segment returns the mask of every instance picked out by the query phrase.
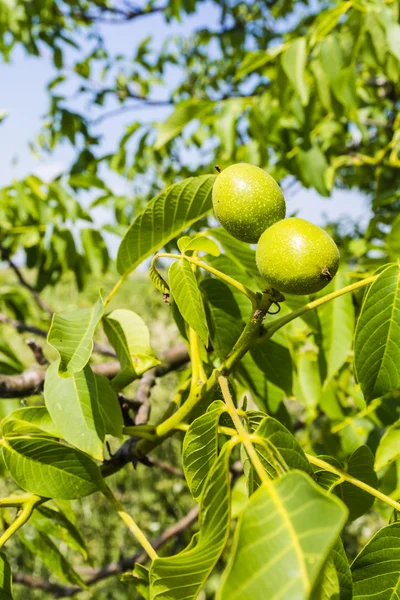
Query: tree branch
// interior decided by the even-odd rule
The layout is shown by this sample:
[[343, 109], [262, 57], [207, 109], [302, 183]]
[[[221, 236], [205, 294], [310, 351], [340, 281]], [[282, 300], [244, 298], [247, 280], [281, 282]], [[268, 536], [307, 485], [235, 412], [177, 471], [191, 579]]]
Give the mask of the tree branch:
[[[141, 552], [138, 552], [131, 556], [122, 558], [118, 561], [114, 561], [99, 568], [88, 568], [80, 571], [86, 578], [85, 582], [87, 586], [91, 586], [107, 578], [121, 574], [126, 571], [133, 569], [136, 562], [143, 563], [148, 559], [147, 555]], [[71, 597], [85, 590], [77, 586], [62, 586], [52, 583], [47, 580], [32, 577], [32, 576], [16, 572], [13, 576], [13, 581], [26, 586], [32, 589], [40, 589], [53, 593], [55, 597], [59, 598], [64, 597]], [[195, 506], [188, 514], [179, 521], [164, 531], [162, 534], [152, 541], [153, 548], [157, 550], [164, 545], [171, 539], [182, 533], [196, 521], [199, 511], [199, 506]]]
[[[0, 324], [7, 324], [15, 328], [18, 332], [23, 333], [31, 333], [39, 337], [43, 338], [47, 338], [48, 331], [39, 327], [33, 326], [11, 318], [4, 314], [0, 312]], [[106, 356], [110, 356], [115, 357], [116, 353], [112, 347], [102, 343], [94, 342], [93, 352]]]
[[[0, 376], [0, 398], [15, 398], [28, 396], [37, 394], [41, 392], [45, 376], [45, 370], [35, 366], [18, 375], [12, 375]], [[176, 370], [185, 364], [189, 361], [189, 357], [185, 344], [180, 344], [165, 353], [161, 353], [160, 357], [163, 362], [155, 368], [155, 377], [161, 377], [171, 371]], [[120, 369], [120, 365], [118, 361], [103, 363], [92, 366], [93, 371], [110, 379], [116, 375]]]

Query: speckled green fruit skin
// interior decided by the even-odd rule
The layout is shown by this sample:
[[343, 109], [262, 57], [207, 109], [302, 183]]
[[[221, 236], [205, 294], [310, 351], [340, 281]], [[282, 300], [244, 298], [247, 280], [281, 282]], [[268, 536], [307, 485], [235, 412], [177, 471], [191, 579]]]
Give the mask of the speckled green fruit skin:
[[223, 170], [218, 176], [213, 187], [212, 197], [215, 216], [224, 228], [235, 238], [248, 243], [256, 243], [264, 231], [273, 224], [280, 220], [285, 218], [286, 206], [283, 194], [277, 182], [268, 174], [258, 167], [244, 163], [238, 163]]
[[340, 256], [339, 251], [333, 239], [323, 230], [317, 226], [305, 220], [298, 218], [288, 218], [275, 224], [265, 231], [259, 241], [256, 251], [256, 262], [261, 275], [271, 286], [281, 292], [297, 295], [303, 295], [315, 293], [324, 288], [330, 281], [329, 276], [324, 275], [324, 269], [328, 269], [329, 273], [333, 279], [339, 267]]

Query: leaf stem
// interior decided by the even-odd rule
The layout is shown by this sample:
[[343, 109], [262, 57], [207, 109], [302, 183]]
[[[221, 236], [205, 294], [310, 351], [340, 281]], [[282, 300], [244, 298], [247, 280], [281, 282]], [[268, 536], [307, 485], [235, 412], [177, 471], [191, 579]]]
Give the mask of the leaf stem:
[[[258, 302], [259, 296], [249, 288], [235, 279], [226, 274], [203, 262], [196, 257], [192, 257], [185, 255], [186, 259], [193, 264], [211, 273], [220, 279], [224, 281], [234, 287], [243, 294], [251, 300], [254, 309], [258, 306]], [[162, 257], [174, 259], [179, 259], [182, 255], [175, 254], [171, 253], [158, 253], [155, 257]]]
[[361, 489], [389, 505], [396, 510], [400, 512], [400, 503], [397, 502], [374, 488], [343, 471], [335, 467], [321, 459], [309, 454], [305, 454], [310, 463], [320, 467], [325, 470], [337, 475], [346, 481]]
[[350, 285], [310, 302], [286, 315], [283, 316], [271, 322], [264, 330], [264, 334], [260, 337], [259, 341], [262, 342], [271, 337], [278, 330], [282, 327], [296, 318], [338, 297], [347, 293], [350, 293], [356, 290], [372, 283], [377, 279], [379, 275], [375, 275]]
[[110, 292], [104, 301], [104, 307], [106, 307], [112, 299], [119, 289], [125, 280], [126, 279], [126, 275], [120, 278]]
[[349, 416], [345, 418], [339, 423], [331, 428], [331, 433], [334, 434], [344, 429], [351, 424], [352, 421], [358, 418], [361, 418], [375, 411], [382, 403], [382, 399], [378, 398], [373, 401], [364, 409], [353, 415]]
[[200, 344], [198, 335], [190, 326], [189, 330], [189, 334], [190, 354], [192, 370], [191, 388], [197, 388], [201, 385], [204, 384], [207, 379], [207, 376], [204, 370], [203, 364], [201, 359], [200, 350]]
[[105, 489], [103, 492], [105, 496], [109, 501], [115, 510], [131, 532], [151, 559], [151, 560], [155, 560], [158, 556], [156, 552], [143, 532], [130, 515], [126, 512], [124, 508], [115, 497], [109, 487], [105, 484]]
[[[47, 499], [36, 495], [32, 495], [25, 498], [21, 505], [21, 509], [19, 514], [6, 530], [0, 538], [0, 548], [3, 547], [6, 542], [28, 521], [37, 505], [38, 505], [46, 501]], [[2, 504], [2, 506], [6, 506], [6, 504]], [[15, 497], [13, 500], [16, 501]]]
[[226, 404], [230, 415], [241, 440], [258, 475], [262, 483], [268, 488], [270, 488], [271, 483], [268, 475], [264, 468], [252, 443], [249, 435], [242, 423], [238, 414], [229, 390], [228, 382], [227, 378], [222, 375], [218, 375], [218, 382], [220, 386], [224, 400]]

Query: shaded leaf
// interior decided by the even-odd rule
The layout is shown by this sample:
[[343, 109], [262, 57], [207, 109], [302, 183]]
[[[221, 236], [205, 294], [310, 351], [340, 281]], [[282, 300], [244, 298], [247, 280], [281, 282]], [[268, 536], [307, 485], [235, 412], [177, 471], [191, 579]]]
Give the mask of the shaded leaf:
[[394, 523], [380, 529], [358, 555], [351, 566], [353, 581], [353, 588], [354, 600], [358, 599], [363, 600], [396, 600], [400, 586], [400, 523]]
[[399, 420], [387, 429], [380, 441], [376, 451], [375, 464], [375, 469], [378, 471], [399, 458], [400, 458], [400, 420]]
[[236, 370], [236, 375], [247, 387], [252, 394], [257, 405], [260, 409], [270, 413], [275, 414], [279, 408], [285, 396], [284, 392], [272, 383], [266, 378], [264, 370], [259, 368], [250, 354], [248, 353], [241, 361]]
[[240, 310], [233, 293], [230, 287], [222, 281], [210, 278], [206, 278], [200, 282], [200, 288], [205, 298], [205, 306], [211, 339], [213, 347], [217, 355], [221, 360], [225, 359], [239, 337], [244, 327]]
[[317, 589], [315, 595], [311, 595], [311, 600], [352, 600], [352, 579], [349, 562], [345, 553], [342, 541], [338, 538], [330, 554], [322, 575], [320, 589]]
[[[318, 483], [330, 491], [334, 491], [335, 494], [342, 499], [349, 509], [349, 521], [354, 520], [367, 512], [373, 505], [375, 498], [370, 494], [355, 486], [349, 482], [345, 481], [339, 476], [323, 470], [315, 472], [315, 477]], [[353, 452], [348, 461], [346, 470], [349, 475], [369, 485], [374, 488], [378, 488], [378, 480], [374, 468], [374, 457], [368, 446], [363, 445]], [[343, 470], [342, 465], [337, 461], [329, 457], [328, 461], [338, 468]]]
[[0, 600], [13, 600], [12, 575], [9, 563], [5, 553], [1, 552], [0, 555]]
[[261, 277], [257, 268], [255, 258], [255, 251], [247, 244], [236, 239], [223, 229], [221, 228], [216, 228], [209, 231], [209, 234], [213, 236], [216, 240], [220, 242], [227, 256], [242, 269], [246, 272], [248, 276], [260, 285], [261, 289], [265, 289], [266, 285], [265, 281]]
[[116, 392], [115, 391], [106, 377], [95, 374], [100, 412], [104, 423], [105, 433], [118, 438], [124, 437], [122, 431], [124, 423], [121, 409]]
[[[330, 380], [339, 370], [348, 358], [352, 348], [354, 328], [354, 309], [351, 294], [345, 294], [335, 299], [333, 302], [328, 302], [319, 307], [318, 312], [318, 332], [316, 338], [321, 349], [320, 354], [321, 378], [323, 383]], [[338, 290], [349, 284], [343, 271], [339, 271], [329, 286], [324, 291], [324, 295]]]
[[366, 292], [356, 329], [355, 338], [355, 365], [356, 373], [366, 400], [368, 402], [389, 392], [400, 388], [400, 265], [390, 265], [382, 271], [377, 279]]
[[63, 581], [83, 587], [86, 587], [81, 577], [74, 569], [70, 563], [63, 555], [48, 535], [37, 530], [33, 527], [29, 525], [18, 531], [18, 536], [31, 553], [42, 561], [52, 573], [58, 577]]
[[47, 535], [62, 539], [69, 547], [81, 553], [84, 558], [88, 559], [88, 550], [84, 539], [74, 523], [67, 518], [63, 513], [43, 505], [36, 508], [29, 521], [35, 529]]
[[199, 519], [200, 531], [185, 550], [174, 556], [165, 558], [158, 558], [153, 561], [150, 571], [150, 600], [185, 600], [194, 600], [202, 586], [214, 567], [224, 548], [229, 534], [230, 518], [230, 504], [229, 459], [232, 447], [228, 442], [223, 448], [218, 458], [210, 471], [202, 493]]
[[207, 477], [216, 459], [218, 451], [218, 425], [221, 414], [226, 411], [226, 407], [223, 402], [217, 400], [211, 404], [206, 412], [191, 423], [186, 433], [183, 443], [182, 454], [183, 468], [188, 486], [194, 498], [197, 499], [201, 494]]
[[394, 221], [392, 225], [391, 231], [387, 237], [387, 241], [388, 253], [391, 259], [398, 261], [400, 261], [400, 214]]

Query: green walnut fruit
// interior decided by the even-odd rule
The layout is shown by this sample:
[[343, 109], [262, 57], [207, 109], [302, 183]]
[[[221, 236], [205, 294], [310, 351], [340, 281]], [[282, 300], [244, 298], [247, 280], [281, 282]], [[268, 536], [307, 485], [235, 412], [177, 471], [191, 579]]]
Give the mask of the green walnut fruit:
[[249, 243], [256, 243], [264, 231], [273, 224], [285, 217], [286, 211], [286, 205], [281, 189], [275, 180], [263, 170], [255, 166], [240, 162], [225, 169], [218, 176], [213, 187], [212, 197], [215, 216], [221, 224], [231, 235], [240, 240]]
[[334, 241], [324, 230], [313, 224], [300, 218], [288, 218], [273, 225], [262, 234], [256, 250], [256, 262], [261, 275], [271, 286], [281, 292], [298, 295], [302, 295], [315, 293], [324, 288], [332, 279], [338, 270], [340, 257], [339, 251]]

